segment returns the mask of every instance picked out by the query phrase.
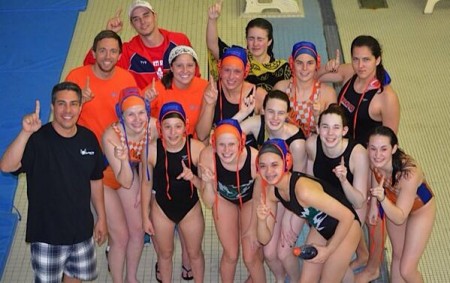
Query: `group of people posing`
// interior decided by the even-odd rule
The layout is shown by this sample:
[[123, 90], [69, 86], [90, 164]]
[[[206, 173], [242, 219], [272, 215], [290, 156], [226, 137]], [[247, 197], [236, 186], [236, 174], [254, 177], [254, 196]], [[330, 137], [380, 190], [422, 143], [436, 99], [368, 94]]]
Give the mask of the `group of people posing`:
[[[128, 13], [130, 23], [138, 34], [123, 45], [118, 33], [123, 27], [120, 12], [108, 21], [107, 28], [96, 36], [82, 66], [71, 71], [64, 82], [57, 84], [52, 91], [53, 121], [43, 126], [39, 117], [39, 101], [34, 112], [24, 117], [22, 130], [3, 155], [0, 168], [4, 172], [27, 173], [29, 205], [26, 240], [31, 243], [31, 258], [36, 282], [76, 282], [96, 279], [97, 273], [94, 244], [108, 240], [108, 265], [113, 282], [138, 282], [137, 272], [144, 244], [144, 233], [150, 234], [157, 257], [154, 273], [157, 282], [172, 282], [174, 235], [178, 232], [182, 249], [182, 279], [204, 282], [205, 262], [202, 246], [205, 227], [203, 207], [211, 211], [217, 235], [223, 249], [219, 266], [221, 282], [234, 282], [240, 252], [248, 272], [247, 282], [267, 282], [264, 261], [278, 282], [359, 282], [367, 282], [378, 278], [387, 230], [393, 251], [390, 275], [392, 282], [423, 282], [417, 266], [432, 231], [436, 207], [434, 196], [418, 163], [400, 148], [397, 137], [400, 119], [399, 101], [383, 64], [380, 43], [372, 36], [360, 35], [351, 43], [351, 63], [340, 64], [340, 53], [323, 65], [313, 42], [305, 41], [294, 43], [289, 60], [276, 59], [273, 54], [274, 38], [271, 22], [261, 18], [250, 20], [245, 31], [247, 48], [228, 45], [219, 38], [217, 26], [222, 7], [220, 1], [209, 7], [206, 40], [212, 63], [209, 81], [200, 78], [199, 59], [186, 35], [158, 28], [156, 11], [147, 1], [137, 0], [130, 5]], [[317, 255], [311, 259], [299, 261], [293, 250], [305, 223], [309, 230], [304, 242], [317, 248]], [[362, 233], [365, 224], [370, 231], [369, 248]], [[95, 228], [90, 208], [91, 200], [97, 213]], [[329, 83], [343, 84], [339, 95]]]

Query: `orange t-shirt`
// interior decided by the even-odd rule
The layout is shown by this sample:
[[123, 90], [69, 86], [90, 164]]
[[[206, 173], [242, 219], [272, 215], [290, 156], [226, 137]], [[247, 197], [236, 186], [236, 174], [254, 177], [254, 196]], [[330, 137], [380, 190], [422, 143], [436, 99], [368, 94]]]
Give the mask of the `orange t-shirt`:
[[115, 110], [115, 106], [118, 101], [120, 91], [127, 87], [133, 87], [137, 86], [133, 76], [126, 70], [116, 66], [113, 76], [106, 80], [97, 77], [92, 70], [92, 65], [86, 65], [72, 70], [66, 78], [66, 81], [70, 81], [76, 83], [83, 89], [86, 85], [87, 76], [90, 80], [90, 88], [94, 96], [93, 99], [83, 104], [81, 113], [78, 122], [78, 124], [86, 127], [94, 132], [101, 145], [102, 135], [104, 131], [109, 125], [118, 120]]
[[194, 77], [191, 83], [187, 89], [180, 89], [175, 86], [175, 84], [172, 84], [172, 89], [165, 89], [164, 85], [159, 80], [154, 84], [158, 95], [151, 103], [151, 116], [156, 117], [158, 120], [160, 110], [163, 104], [174, 101], [179, 103], [182, 105], [187, 117], [189, 121], [189, 125], [188, 134], [193, 134], [199, 117], [203, 94], [209, 82], [199, 77]]

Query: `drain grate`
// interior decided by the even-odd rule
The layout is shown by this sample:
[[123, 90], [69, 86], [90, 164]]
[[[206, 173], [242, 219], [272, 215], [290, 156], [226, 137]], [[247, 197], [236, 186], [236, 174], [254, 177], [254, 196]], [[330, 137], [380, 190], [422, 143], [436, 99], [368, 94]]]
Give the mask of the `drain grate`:
[[360, 8], [365, 9], [373, 9], [384, 8], [388, 8], [388, 6], [386, 0], [358, 0], [358, 1]]

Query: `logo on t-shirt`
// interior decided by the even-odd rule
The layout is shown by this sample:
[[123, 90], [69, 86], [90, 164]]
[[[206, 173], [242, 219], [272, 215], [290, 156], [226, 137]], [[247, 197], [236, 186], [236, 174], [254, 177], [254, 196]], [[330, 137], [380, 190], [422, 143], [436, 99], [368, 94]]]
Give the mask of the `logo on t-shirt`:
[[89, 155], [94, 155], [95, 153], [94, 151], [90, 151], [85, 148], [86, 149], [80, 149], [80, 153], [82, 156]]
[[149, 62], [146, 58], [135, 53], [131, 58], [130, 61], [130, 65], [129, 70], [136, 73], [141, 74], [146, 74], [144, 73], [150, 74], [155, 72], [155, 69], [153, 64]]
[[351, 113], [355, 110], [355, 106], [349, 101], [344, 97], [343, 98], [340, 103]]

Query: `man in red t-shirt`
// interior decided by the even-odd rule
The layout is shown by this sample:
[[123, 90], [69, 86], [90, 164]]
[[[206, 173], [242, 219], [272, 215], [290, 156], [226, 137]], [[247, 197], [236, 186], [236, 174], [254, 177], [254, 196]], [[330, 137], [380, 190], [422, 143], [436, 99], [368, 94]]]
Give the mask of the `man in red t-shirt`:
[[[157, 15], [154, 9], [147, 1], [137, 0], [130, 5], [128, 14], [130, 19], [131, 24], [138, 34], [132, 38], [129, 42], [124, 43], [122, 56], [118, 62], [118, 66], [128, 69], [134, 77], [139, 88], [144, 89], [151, 85], [153, 79], [160, 80], [162, 77], [170, 68], [168, 61], [169, 53], [175, 46], [182, 45], [192, 46], [186, 34], [164, 30], [159, 28], [157, 22]], [[122, 28], [123, 23], [120, 17], [120, 9], [115, 16], [108, 21], [106, 28], [114, 31], [118, 33]], [[93, 58], [89, 52], [84, 61], [84, 65], [93, 63]]]

